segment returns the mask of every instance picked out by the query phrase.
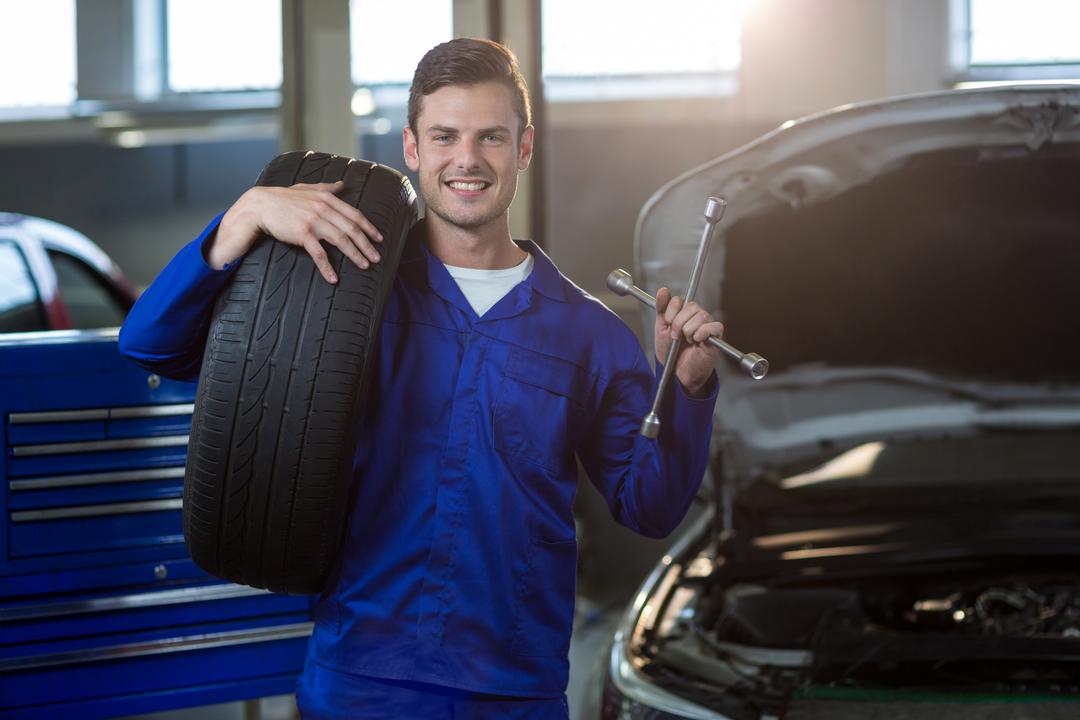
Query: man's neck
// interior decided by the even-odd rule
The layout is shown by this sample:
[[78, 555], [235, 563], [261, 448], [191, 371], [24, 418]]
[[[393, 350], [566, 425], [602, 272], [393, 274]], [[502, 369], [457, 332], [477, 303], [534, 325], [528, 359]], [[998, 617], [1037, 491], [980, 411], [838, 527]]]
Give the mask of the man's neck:
[[506, 269], [520, 264], [527, 254], [513, 242], [509, 229], [508, 217], [504, 217], [478, 228], [462, 228], [449, 224], [430, 212], [425, 219], [426, 228], [425, 243], [429, 251], [445, 264], [458, 267], [480, 269]]

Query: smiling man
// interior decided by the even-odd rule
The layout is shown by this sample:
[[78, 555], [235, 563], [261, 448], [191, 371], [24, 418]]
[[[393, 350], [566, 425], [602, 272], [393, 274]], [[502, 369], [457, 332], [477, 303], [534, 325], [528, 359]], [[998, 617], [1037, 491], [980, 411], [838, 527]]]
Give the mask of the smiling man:
[[[421, 61], [414, 76], [403, 143], [406, 164], [417, 173], [427, 213], [410, 234], [385, 311], [376, 370], [354, 467], [358, 483], [343, 552], [316, 609], [316, 626], [296, 699], [305, 718], [565, 718], [577, 550], [572, 505], [577, 485], [577, 457], [621, 524], [647, 536], [665, 537], [681, 522], [699, 486], [706, 465], [715, 390], [715, 350], [702, 342], [723, 329], [703, 309], [659, 291], [655, 338], [659, 358], [679, 333], [691, 341], [677, 361], [678, 386], [668, 393], [661, 436], [655, 442], [638, 436], [639, 422], [648, 410], [657, 378], [632, 332], [606, 308], [566, 279], [536, 244], [510, 236], [508, 209], [532, 156], [534, 136], [525, 84], [509, 49], [491, 41], [459, 39], [435, 47]], [[163, 357], [188, 352], [230, 266], [263, 234], [307, 248], [329, 283], [337, 281], [319, 241], [335, 244], [361, 268], [378, 261], [379, 234], [361, 214], [331, 194], [340, 186], [253, 187], [169, 265], [128, 318], [121, 344], [137, 361], [149, 347], [160, 370]], [[164, 313], [178, 318], [164, 333], [151, 321]]]
[[[492, 250], [512, 247], [504, 221], [517, 189], [517, 174], [528, 168], [531, 158], [534, 132], [515, 108], [515, 90], [504, 84], [489, 81], [468, 85], [446, 85], [422, 96], [418, 88], [410, 105], [409, 126], [404, 131], [404, 155], [408, 167], [419, 174], [420, 193], [425, 200], [430, 237], [452, 236], [454, 242], [446, 244], [446, 252], [456, 254], [459, 243], [470, 249], [485, 247]], [[420, 79], [426, 83], [436, 83], [438, 78], [428, 76]]]

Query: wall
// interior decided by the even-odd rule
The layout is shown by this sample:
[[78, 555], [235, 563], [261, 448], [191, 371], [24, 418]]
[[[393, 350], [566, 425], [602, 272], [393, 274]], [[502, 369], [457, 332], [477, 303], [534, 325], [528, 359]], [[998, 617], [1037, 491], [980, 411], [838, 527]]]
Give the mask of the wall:
[[136, 284], [146, 285], [174, 252], [198, 233], [211, 218], [252, 184], [260, 169], [275, 152], [276, 141], [269, 139], [242, 142], [193, 144], [125, 149], [85, 142], [80, 143], [0, 147], [0, 210], [36, 215], [67, 224], [89, 236], [112, 256]]
[[547, 128], [541, 128], [541, 140], [547, 143], [547, 248], [556, 260], [584, 288], [602, 295], [606, 274], [615, 266], [633, 267], [633, 232], [639, 210], [652, 193], [670, 179], [757, 137], [787, 120], [844, 104], [893, 95], [944, 88], [944, 34], [947, 0], [749, 0], [744, 22], [743, 55], [738, 92], [727, 98], [550, 105]]

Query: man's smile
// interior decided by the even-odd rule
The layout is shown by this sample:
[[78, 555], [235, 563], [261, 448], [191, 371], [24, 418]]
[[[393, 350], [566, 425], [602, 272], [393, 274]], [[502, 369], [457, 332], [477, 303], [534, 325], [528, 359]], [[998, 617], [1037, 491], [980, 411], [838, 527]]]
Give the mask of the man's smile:
[[475, 197], [492, 185], [489, 181], [478, 179], [452, 179], [445, 181], [445, 185], [448, 187], [457, 195], [465, 197]]

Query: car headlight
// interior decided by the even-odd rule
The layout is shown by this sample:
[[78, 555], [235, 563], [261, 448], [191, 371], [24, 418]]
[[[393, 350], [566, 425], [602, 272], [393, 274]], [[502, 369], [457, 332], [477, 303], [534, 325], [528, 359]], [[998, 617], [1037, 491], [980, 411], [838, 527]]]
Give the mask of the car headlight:
[[726, 716], [677, 695], [658, 685], [647, 675], [641, 672], [631, 659], [628, 644], [648, 600], [671, 565], [672, 557], [682, 557], [691, 541], [702, 536], [707, 527], [708, 515], [702, 517], [680, 538], [643, 583], [631, 607], [624, 616], [612, 642], [603, 693], [601, 717], [605, 720], [731, 720]]
[[657, 685], [635, 667], [628, 657], [623, 634], [621, 630], [616, 633], [610, 652], [610, 662], [604, 685], [601, 714], [602, 720], [731, 720], [728, 717], [672, 693]]
[[609, 676], [604, 686], [600, 716], [601, 720], [683, 720], [689, 716], [681, 715], [674, 715], [624, 695], [615, 685]]

